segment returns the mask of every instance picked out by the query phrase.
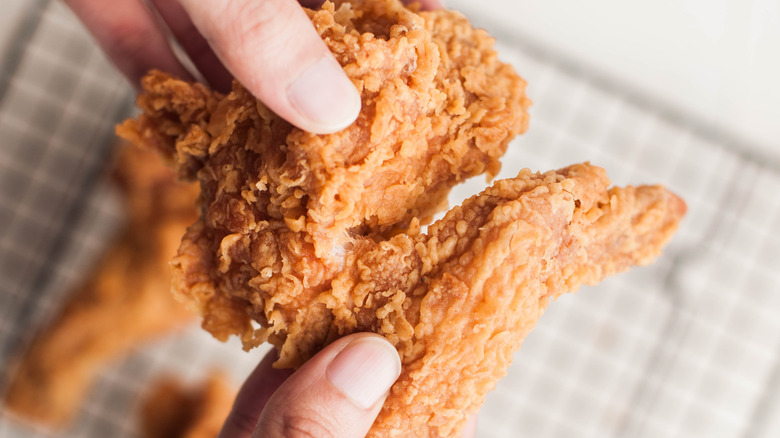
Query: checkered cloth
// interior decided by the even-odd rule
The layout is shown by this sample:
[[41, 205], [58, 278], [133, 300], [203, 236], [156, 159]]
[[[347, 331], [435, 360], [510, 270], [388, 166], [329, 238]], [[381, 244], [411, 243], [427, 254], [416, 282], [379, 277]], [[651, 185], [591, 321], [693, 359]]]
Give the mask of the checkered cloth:
[[[524, 44], [523, 39], [506, 32], [500, 40], [499, 51], [527, 80], [533, 101], [531, 130], [509, 146], [499, 178], [514, 176], [523, 167], [546, 170], [585, 160], [606, 168], [616, 184], [664, 183], [688, 201], [689, 213], [665, 255], [652, 266], [635, 270], [554, 302], [516, 356], [508, 375], [492, 393], [480, 414], [479, 437], [780, 437], [780, 205], [780, 168], [743, 150], [738, 141], [713, 138], [706, 129], [669, 116], [674, 113], [640, 103], [629, 93]], [[123, 219], [115, 193], [101, 182], [114, 141], [113, 124], [132, 113], [133, 92], [112, 69], [74, 17], [59, 2], [39, 1], [31, 3], [0, 71], [0, 279], [0, 363], [3, 369], [61, 303], [61, 299], [101, 253]], [[59, 434], [33, 429], [0, 410], [0, 437], [133, 437], [138, 435], [137, 400], [151, 379], [170, 372], [195, 381], [213, 367], [227, 371], [238, 385], [266, 350], [244, 353], [235, 342], [222, 345], [194, 326], [186, 332], [138, 349], [128, 358], [102, 371], [74, 427]], [[485, 181], [478, 177], [453, 190], [452, 205], [484, 188]]]

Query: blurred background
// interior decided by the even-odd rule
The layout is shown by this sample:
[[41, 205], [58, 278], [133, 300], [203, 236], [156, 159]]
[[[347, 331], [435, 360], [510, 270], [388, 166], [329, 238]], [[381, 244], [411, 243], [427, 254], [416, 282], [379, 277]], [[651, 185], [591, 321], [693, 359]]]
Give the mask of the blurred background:
[[[772, 0], [662, 0], [647, 2], [548, 0], [447, 1], [449, 7], [461, 11], [498, 38], [498, 52], [529, 82], [528, 93], [534, 101], [530, 130], [510, 145], [499, 178], [513, 176], [523, 167], [545, 170], [587, 160], [606, 168], [616, 184], [663, 183], [686, 199], [690, 211], [672, 244], [654, 265], [627, 273], [554, 302], [517, 355], [507, 377], [491, 393], [480, 415], [479, 437], [780, 437], [780, 177], [780, 4]], [[105, 178], [114, 146], [113, 124], [133, 114], [133, 91], [113, 70], [71, 13], [60, 2], [47, 0], [4, 0], [0, 24], [0, 318], [0, 368], [5, 376], [18, 355], [105, 251], [125, 222], [120, 193]], [[265, 351], [243, 352], [236, 343], [220, 344], [192, 324], [186, 330], [134, 348], [131, 354], [102, 368], [72, 424], [58, 431], [27, 423], [0, 409], [0, 437], [135, 437], [141, 435], [139, 401], [155, 379], [172, 372], [187, 382], [199, 382], [212, 369], [224, 370], [237, 386]], [[458, 186], [451, 196], [452, 205], [484, 188], [483, 178]], [[0, 396], [8, 386], [0, 380]]]

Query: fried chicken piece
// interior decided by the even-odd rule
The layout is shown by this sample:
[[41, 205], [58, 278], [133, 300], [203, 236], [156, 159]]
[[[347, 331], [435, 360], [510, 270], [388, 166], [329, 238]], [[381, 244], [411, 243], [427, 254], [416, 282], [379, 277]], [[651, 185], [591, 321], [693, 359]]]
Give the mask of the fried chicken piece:
[[173, 378], [162, 379], [154, 384], [149, 394], [144, 397], [141, 406], [142, 437], [151, 438], [216, 438], [231, 409], [236, 393], [223, 374], [214, 372], [207, 377], [206, 381], [196, 388], [190, 388]]
[[[497, 181], [492, 187], [455, 208], [421, 235], [416, 220], [408, 231], [388, 238], [376, 235], [356, 237], [346, 251], [343, 270], [323, 290], [288, 289], [290, 275], [304, 284], [310, 253], [287, 250], [274, 253], [262, 247], [268, 235], [250, 235], [254, 248], [260, 247], [249, 262], [230, 256], [242, 252], [243, 240], [228, 236], [216, 247], [201, 223], [190, 229], [174, 262], [175, 287], [180, 297], [205, 306], [204, 318], [226, 318], [243, 308], [265, 325], [280, 349], [279, 366], [298, 366], [334, 339], [355, 332], [371, 331], [385, 336], [399, 351], [404, 368], [368, 436], [457, 436], [469, 413], [474, 413], [509, 366], [512, 355], [553, 298], [629, 268], [651, 262], [673, 234], [686, 209], [681, 200], [659, 185], [607, 189], [609, 182], [602, 169], [584, 164], [538, 175], [526, 170], [513, 179]], [[232, 274], [241, 270], [250, 271], [263, 264], [269, 275], [258, 269], [255, 277], [245, 280]], [[214, 260], [229, 260], [228, 270], [213, 270]], [[289, 324], [273, 318], [288, 312], [297, 315]], [[203, 278], [215, 278], [218, 283], [204, 283]], [[312, 297], [301, 304], [300, 295]]]
[[352, 126], [332, 135], [316, 135], [296, 129], [271, 112], [237, 83], [228, 96], [176, 80], [157, 71], [143, 80], [144, 93], [137, 102], [145, 114], [118, 127], [119, 135], [135, 143], [151, 145], [176, 162], [180, 174], [191, 179], [206, 165], [209, 171], [198, 174], [205, 194], [217, 205], [206, 205], [208, 226], [232, 233], [244, 230], [249, 222], [268, 222], [267, 228], [283, 227], [306, 237], [300, 244], [310, 245], [326, 278], [341, 268], [342, 249], [353, 233], [385, 232], [416, 217], [430, 217], [445, 206], [447, 192], [455, 184], [478, 174], [496, 175], [500, 167], [499, 159], [513, 136], [527, 129], [529, 100], [525, 97], [525, 83], [510, 66], [498, 61], [492, 39], [483, 30], [475, 30], [462, 15], [448, 11], [414, 13], [395, 0], [356, 0], [325, 4], [320, 11], [307, 11], [314, 25], [362, 96], [362, 111]]
[[522, 81], [497, 59], [486, 33], [474, 30], [462, 16], [444, 10], [417, 15], [392, 0], [356, 1], [327, 5], [309, 16], [362, 94], [364, 107], [356, 124], [334, 135], [313, 135], [291, 128], [236, 84], [227, 97], [155, 72], [145, 78], [139, 103], [145, 114], [117, 128], [123, 137], [158, 150], [173, 161], [181, 175], [201, 181], [203, 202], [202, 218], [189, 229], [172, 264], [174, 293], [203, 315], [203, 327], [222, 340], [237, 333], [247, 349], [267, 340], [279, 349], [278, 367], [297, 367], [333, 340], [353, 332], [370, 331], [384, 335], [398, 350], [404, 367], [369, 436], [455, 436], [507, 369], [513, 354], [552, 298], [656, 257], [685, 212], [684, 202], [661, 187], [607, 188], [609, 183], [602, 169], [585, 164], [539, 175], [524, 170], [516, 178], [501, 181], [456, 208], [422, 234], [420, 224], [440, 206], [449, 188], [469, 175], [496, 172], [499, 158], [513, 134], [525, 130], [527, 115]]
[[153, 152], [127, 147], [121, 151], [115, 178], [123, 193], [130, 221], [116, 243], [108, 250], [85, 283], [71, 295], [51, 324], [40, 332], [12, 370], [4, 405], [23, 418], [56, 427], [64, 426], [74, 415], [97, 373], [105, 364], [125, 354], [138, 344], [180, 327], [193, 319], [193, 315], [171, 297], [168, 261], [176, 252], [182, 233], [196, 218], [197, 186], [178, 183], [175, 174], [163, 165]]
[[[481, 194], [467, 200], [429, 228], [427, 234], [417, 234], [415, 229], [382, 242], [366, 239], [357, 243], [346, 261], [347, 268], [332, 282], [332, 289], [319, 295], [302, 318], [318, 318], [323, 303], [332, 316], [328, 323], [328, 337], [361, 331], [373, 331], [383, 335], [397, 347], [404, 367], [368, 436], [458, 436], [469, 414], [474, 414], [510, 364], [513, 355], [552, 299], [636, 265], [647, 264], [656, 257], [675, 230], [685, 211], [685, 203], [659, 185], [606, 189], [609, 182], [602, 169], [584, 164], [538, 175], [526, 170], [513, 179], [499, 181]], [[312, 347], [309, 332], [297, 346]], [[291, 326], [286, 343], [296, 337]]]
[[[296, 320], [296, 310], [326, 288], [343, 267], [345, 251], [357, 235], [389, 235], [408, 226], [412, 218], [427, 218], [443, 206], [451, 185], [483, 172], [494, 174], [511, 137], [527, 128], [529, 102], [524, 93], [525, 82], [509, 66], [498, 61], [491, 38], [483, 31], [473, 29], [463, 16], [446, 10], [415, 14], [396, 0], [356, 1], [325, 4], [321, 10], [308, 12], [315, 26], [362, 95], [363, 107], [356, 123], [337, 134], [315, 135], [295, 129], [268, 110], [237, 83], [227, 97], [154, 71], [142, 81], [145, 92], [137, 100], [144, 113], [118, 127], [117, 134], [135, 143], [152, 147], [174, 161], [181, 176], [199, 178], [205, 201], [203, 215], [190, 235], [209, 242], [204, 246], [227, 245], [231, 238], [242, 245], [230, 245], [232, 254], [202, 256], [201, 273], [213, 273], [175, 290], [200, 290], [201, 298], [189, 301], [205, 316], [204, 327], [221, 340], [238, 333], [248, 349], [272, 337], [276, 345], [283, 343], [283, 328]], [[254, 284], [244, 296], [261, 289], [265, 297], [249, 315], [242, 304], [215, 290], [246, 286], [251, 279]], [[295, 252], [298, 265], [282, 265], [282, 253]], [[301, 362], [283, 353], [280, 364], [294, 365]], [[258, 319], [264, 327], [255, 330], [250, 323]], [[192, 282], [192, 275], [175, 274]], [[274, 310], [278, 299], [286, 306]], [[277, 294], [278, 287], [289, 292]]]

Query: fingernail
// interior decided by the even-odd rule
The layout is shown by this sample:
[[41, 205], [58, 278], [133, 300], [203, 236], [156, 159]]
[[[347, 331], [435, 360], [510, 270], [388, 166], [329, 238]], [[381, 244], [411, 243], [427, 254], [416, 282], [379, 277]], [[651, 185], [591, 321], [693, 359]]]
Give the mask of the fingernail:
[[292, 82], [288, 89], [288, 96], [293, 106], [309, 123], [314, 133], [332, 133], [345, 128], [355, 121], [360, 110], [361, 102], [359, 94], [338, 63], [327, 55], [308, 68], [297, 78]]
[[335, 357], [326, 370], [327, 379], [346, 396], [362, 409], [368, 409], [374, 405], [383, 398], [400, 374], [401, 368], [400, 358], [395, 348], [385, 340], [375, 337], [364, 337], [351, 343]]

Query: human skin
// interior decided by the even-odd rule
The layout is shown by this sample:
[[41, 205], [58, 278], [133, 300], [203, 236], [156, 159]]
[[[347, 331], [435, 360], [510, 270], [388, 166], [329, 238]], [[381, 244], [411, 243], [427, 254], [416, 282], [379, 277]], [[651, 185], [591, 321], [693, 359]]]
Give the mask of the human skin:
[[[330, 133], [342, 129], [354, 121], [360, 109], [360, 97], [311, 24], [300, 5], [316, 8], [322, 1], [267, 0], [258, 1], [183, 0], [64, 0], [90, 31], [116, 67], [138, 88], [142, 76], [152, 69], [158, 69], [185, 79], [200, 78], [215, 89], [229, 91], [233, 77], [244, 85], [251, 93], [281, 117], [299, 128], [316, 133]], [[196, 71], [191, 71], [178, 59], [168, 42], [167, 31], [171, 33], [186, 53]], [[441, 6], [439, 0], [418, 0], [424, 9], [435, 9]]]

